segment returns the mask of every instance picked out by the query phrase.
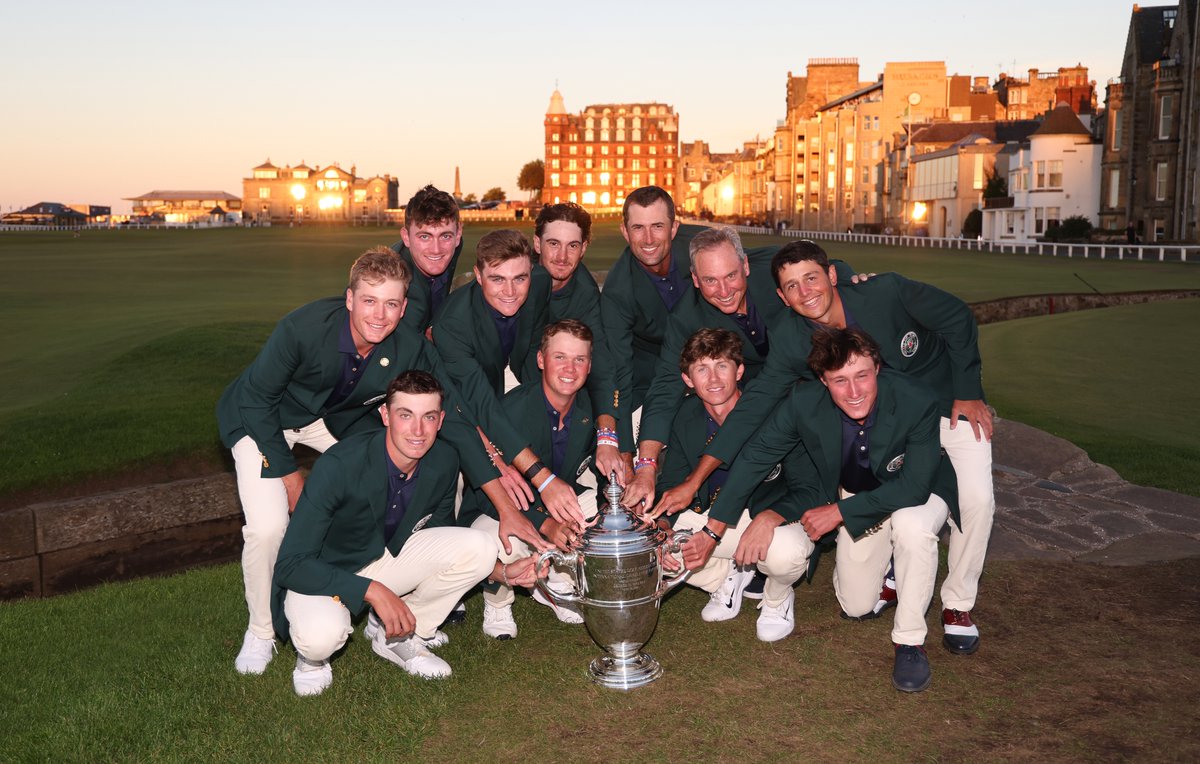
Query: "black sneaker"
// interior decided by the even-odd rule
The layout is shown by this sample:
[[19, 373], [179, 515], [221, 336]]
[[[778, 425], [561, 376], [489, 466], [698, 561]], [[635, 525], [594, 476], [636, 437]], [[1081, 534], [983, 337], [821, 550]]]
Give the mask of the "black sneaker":
[[464, 602], [460, 601], [448, 615], [439, 628], [449, 625], [457, 625], [462, 623], [466, 620], [467, 614], [466, 608]]
[[761, 600], [763, 596], [763, 590], [765, 585], [766, 577], [761, 571], [756, 570], [753, 579], [743, 591], [742, 596], [748, 599]]

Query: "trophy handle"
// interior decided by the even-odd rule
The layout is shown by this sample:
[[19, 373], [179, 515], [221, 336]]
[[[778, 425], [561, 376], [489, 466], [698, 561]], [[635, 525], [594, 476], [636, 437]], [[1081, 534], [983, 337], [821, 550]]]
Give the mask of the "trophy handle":
[[536, 568], [539, 572], [547, 562], [565, 566], [571, 569], [575, 575], [571, 576], [575, 580], [574, 593], [565, 595], [555, 592], [546, 585], [546, 579], [538, 577], [535, 581], [535, 585], [538, 590], [551, 601], [557, 604], [583, 604], [583, 599], [578, 593], [578, 582], [577, 561], [573, 556], [568, 559], [560, 550], [552, 549], [542, 553], [539, 557]]
[[[681, 572], [668, 577], [664, 572], [658, 591], [654, 594], [656, 598], [661, 598], [671, 589], [684, 582], [690, 575], [691, 571], [684, 567]], [[682, 546], [693, 534], [693, 530], [681, 530], [673, 532], [661, 550], [666, 554], [678, 552]]]

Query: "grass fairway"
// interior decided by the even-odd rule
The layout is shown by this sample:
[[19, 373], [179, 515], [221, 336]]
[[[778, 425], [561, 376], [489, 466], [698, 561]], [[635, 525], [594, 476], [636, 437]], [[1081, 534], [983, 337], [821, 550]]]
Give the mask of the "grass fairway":
[[[349, 263], [367, 247], [397, 240], [398, 228], [297, 228], [127, 231], [122, 230], [0, 234], [0, 322], [5, 332], [0, 357], [0, 494], [67, 485], [92, 477], [186, 458], [219, 465], [222, 456], [211, 411], [223, 387], [250, 361], [279, 317], [300, 304], [343, 290]], [[1194, 265], [1102, 262], [831, 243], [828, 250], [862, 270], [897, 271], [938, 285], [971, 301], [1018, 294], [1085, 290], [1076, 273], [1103, 291], [1200, 287], [1200, 269]], [[587, 263], [596, 270], [606, 270], [624, 245], [616, 223], [595, 225]], [[470, 269], [475, 242], [495, 225], [468, 227], [460, 273]], [[783, 240], [747, 236], [747, 246]]]
[[1016, 320], [981, 327], [985, 387], [1000, 416], [1033, 424], [1084, 448], [1095, 461], [1113, 466], [1129, 481], [1200, 496], [1200, 430], [1200, 398], [1196, 396], [1195, 381], [1200, 374], [1200, 300], [1190, 300], [1121, 307]]
[[[891, 689], [891, 617], [855, 624], [838, 618], [829, 558], [818, 567], [812, 586], [797, 587], [797, 631], [779, 643], [763, 644], [754, 637], [755, 610], [747, 604], [733, 621], [706, 625], [698, 614], [707, 597], [687, 586], [667, 600], [649, 650], [666, 668], [662, 680], [628, 694], [594, 687], [585, 679], [586, 664], [600, 652], [582, 628], [559, 624], [548, 610], [521, 596], [514, 609], [521, 631], [515, 641], [496, 642], [480, 632], [481, 598], [470, 597], [468, 623], [450, 629], [451, 643], [439, 650], [455, 671], [448, 680], [420, 681], [374, 655], [358, 629], [334, 662], [334, 686], [317, 698], [297, 698], [290, 687], [295, 651], [284, 644], [264, 676], [239, 677], [232, 666], [244, 626], [240, 573], [235, 564], [104, 587], [47, 600], [0, 603], [0, 649], [12, 666], [0, 688], [0, 761], [476, 761], [503, 762], [576, 761], [973, 761], [1196, 760], [1200, 753], [1195, 717], [1200, 685], [1188, 679], [1200, 673], [1200, 559], [1128, 570], [1069, 563], [989, 563], [976, 616], [984, 632], [981, 652], [966, 659], [942, 650], [936, 608], [931, 611], [928, 648], [934, 683], [924, 694], [904, 695]], [[1107, 607], [1093, 606], [1099, 593]]]

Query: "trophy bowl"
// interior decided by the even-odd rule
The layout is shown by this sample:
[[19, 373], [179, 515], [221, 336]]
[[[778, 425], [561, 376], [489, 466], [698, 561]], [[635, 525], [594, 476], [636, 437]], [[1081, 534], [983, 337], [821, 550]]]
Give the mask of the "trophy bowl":
[[539, 560], [539, 569], [548, 561], [566, 569], [574, 585], [568, 595], [556, 592], [539, 579], [536, 584], [542, 593], [556, 603], [579, 606], [590, 636], [606, 653], [590, 662], [589, 673], [592, 681], [605, 687], [627, 690], [645, 686], [663, 674], [662, 665], [641, 649], [651, 637], [657, 625], [659, 604], [665, 593], [688, 577], [686, 572], [669, 579], [664, 577], [661, 554], [676, 552], [692, 531], [667, 532], [653, 527], [645, 527], [631, 512], [620, 505], [620, 488], [611, 480], [606, 490], [608, 505], [601, 507], [596, 523], [584, 533], [580, 546], [568, 554], [555, 549], [543, 553]]

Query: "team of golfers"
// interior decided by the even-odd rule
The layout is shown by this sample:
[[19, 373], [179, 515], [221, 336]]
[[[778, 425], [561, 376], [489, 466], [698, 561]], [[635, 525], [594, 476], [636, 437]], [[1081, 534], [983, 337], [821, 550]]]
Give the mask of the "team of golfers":
[[[992, 524], [991, 413], [983, 399], [976, 323], [968, 306], [952, 295], [896, 274], [858, 276], [809, 240], [746, 252], [733, 228], [680, 225], [671, 195], [655, 185], [638, 189], [625, 198], [621, 230], [627, 244], [600, 287], [583, 262], [591, 239], [591, 216], [575, 203], [542, 206], [531, 241], [517, 230], [492, 230], [476, 245], [472, 282], [450, 291], [463, 246], [458, 206], [450, 195], [427, 185], [409, 200], [399, 243], [366, 251], [352, 265], [345, 294], [299, 307], [281, 320], [253, 363], [223, 393], [216, 412], [223, 442], [232, 450], [245, 520], [242, 564], [249, 621], [235, 665], [242, 674], [262, 674], [284, 639], [296, 649], [293, 687], [299, 695], [317, 695], [333, 683], [332, 658], [359, 624], [374, 653], [412, 674], [433, 679], [452, 673], [436, 650], [450, 639], [443, 625], [463, 620], [463, 598], [482, 585], [483, 632], [496, 639], [516, 639], [521, 608], [548, 606], [566, 625], [583, 623], [581, 612], [553, 604], [532, 586], [540, 576], [556, 591], [572, 586], [562, 570], [537, 568], [542, 550], [577, 548], [611, 475], [624, 490], [622, 502], [646, 522], [694, 530], [675, 561], [692, 572], [687, 581], [711, 594], [700, 615], [705, 622], [733, 619], [746, 598], [759, 599], [757, 639], [776, 642], [794, 631], [798, 585], [825, 551], [833, 558], [833, 585], [844, 619], [876, 619], [894, 606], [892, 683], [899, 691], [918, 692], [930, 686], [926, 615], [934, 595], [940, 537], [948, 538], [948, 569], [939, 593], [944, 648], [968, 656], [980, 646], [972, 615]], [[291, 452], [298, 442], [322, 453], [305, 478]]]

